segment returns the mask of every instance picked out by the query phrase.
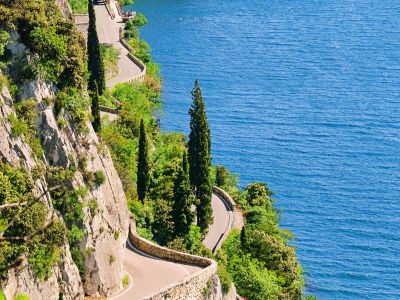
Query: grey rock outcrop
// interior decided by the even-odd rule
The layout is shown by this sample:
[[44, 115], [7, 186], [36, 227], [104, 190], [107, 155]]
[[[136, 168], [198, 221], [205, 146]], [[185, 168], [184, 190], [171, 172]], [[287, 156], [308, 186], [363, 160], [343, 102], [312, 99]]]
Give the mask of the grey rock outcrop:
[[[41, 82], [29, 83], [23, 90], [20, 98], [34, 98], [38, 100], [39, 115], [37, 125], [37, 132], [41, 139], [47, 165], [67, 168], [71, 165], [77, 165], [78, 161], [85, 160], [85, 172], [102, 172], [105, 176], [105, 182], [100, 185], [95, 185], [89, 189], [87, 196], [80, 200], [85, 204], [92, 200], [96, 201], [97, 210], [95, 215], [91, 215], [89, 208], [86, 204], [84, 210], [84, 223], [86, 235], [80, 246], [82, 252], [85, 256], [85, 272], [84, 285], [85, 293], [89, 295], [109, 295], [119, 290], [122, 286], [123, 266], [123, 253], [128, 232], [129, 217], [126, 203], [126, 199], [121, 182], [115, 169], [109, 152], [106, 146], [101, 144], [89, 121], [86, 124], [88, 131], [81, 135], [71, 121], [60, 131], [51, 106], [40, 100], [54, 97], [54, 89], [51, 85]], [[82, 171], [76, 171], [74, 175], [74, 187], [86, 186]], [[71, 120], [67, 112], [64, 116], [66, 120]]]
[[[10, 270], [7, 275], [5, 280], [1, 281], [1, 287], [7, 298], [12, 299], [18, 294], [24, 294], [28, 295], [33, 299], [59, 299], [59, 295], [63, 294], [65, 299], [78, 299], [83, 297], [84, 293], [80, 276], [78, 270], [71, 257], [68, 243], [65, 243], [61, 249], [62, 257], [59, 264], [53, 267], [52, 275], [44, 282], [38, 280], [33, 276], [32, 271], [25, 260], [17, 269]], [[0, 93], [0, 160], [9, 163], [14, 166], [23, 167], [29, 172], [37, 166], [37, 162], [32, 154], [30, 147], [19, 137], [12, 137], [11, 132], [11, 126], [8, 121], [10, 115], [14, 114], [11, 97], [7, 88], [3, 88]], [[50, 211], [54, 210], [51, 203], [49, 194], [44, 192], [47, 190], [47, 184], [44, 178], [34, 178], [34, 194], [37, 196], [44, 193], [45, 200]]]

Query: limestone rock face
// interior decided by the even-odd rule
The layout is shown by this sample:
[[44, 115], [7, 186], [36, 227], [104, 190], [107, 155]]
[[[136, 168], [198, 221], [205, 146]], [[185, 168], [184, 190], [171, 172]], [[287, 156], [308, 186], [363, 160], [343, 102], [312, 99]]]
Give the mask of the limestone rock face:
[[[36, 81], [25, 84], [21, 89], [20, 98], [25, 99], [32, 98], [37, 100], [38, 106], [37, 133], [41, 139], [44, 150], [45, 162], [48, 166], [67, 168], [72, 165], [76, 166], [79, 161], [85, 161], [85, 170], [75, 171], [73, 183], [76, 188], [85, 186], [89, 189], [86, 197], [81, 200], [84, 205], [84, 224], [85, 236], [80, 245], [81, 252], [85, 255], [85, 278], [81, 278], [76, 266], [72, 260], [68, 243], [63, 248], [63, 257], [50, 278], [44, 282], [40, 282], [35, 279], [27, 263], [21, 266], [22, 270], [10, 271], [7, 277], [1, 285], [7, 297], [12, 299], [16, 294], [23, 293], [28, 295], [33, 299], [58, 299], [60, 293], [64, 294], [64, 299], [81, 299], [85, 295], [109, 295], [116, 292], [122, 287], [123, 265], [123, 254], [128, 231], [129, 216], [122, 184], [115, 169], [108, 148], [101, 144], [90, 123], [86, 124], [88, 131], [81, 135], [69, 119], [68, 113], [64, 116], [68, 123], [62, 130], [58, 126], [52, 108], [42, 100], [54, 97], [55, 88], [49, 83]], [[30, 172], [37, 164], [30, 148], [21, 138], [11, 136], [11, 127], [8, 121], [9, 115], [14, 113], [12, 106], [12, 100], [8, 90], [4, 88], [0, 97], [0, 159], [15, 166], [22, 166]], [[104, 183], [88, 187], [84, 179], [84, 172], [93, 174], [97, 172], [104, 174]], [[35, 186], [39, 194], [47, 189], [45, 178], [36, 178]], [[96, 201], [96, 213], [90, 212], [88, 205], [89, 201]], [[49, 208], [53, 211], [50, 196], [46, 195]]]
[[[74, 183], [76, 187], [86, 186], [83, 172], [90, 173], [99, 172], [105, 174], [105, 182], [99, 185], [95, 184], [89, 189], [86, 197], [80, 200], [84, 203], [84, 222], [86, 235], [80, 246], [82, 252], [85, 256], [85, 272], [84, 285], [85, 293], [89, 295], [109, 295], [117, 291], [122, 287], [123, 265], [123, 254], [128, 232], [129, 216], [122, 184], [115, 169], [109, 152], [106, 146], [101, 144], [90, 123], [85, 123], [88, 131], [83, 134], [69, 121], [63, 129], [59, 129], [51, 107], [40, 100], [52, 97], [54, 90], [49, 84], [46, 88], [46, 83], [37, 83], [29, 83], [29, 88], [24, 89], [23, 98], [34, 98], [38, 100], [40, 110], [37, 125], [38, 133], [41, 139], [47, 164], [53, 166], [67, 168], [71, 165], [77, 165], [80, 161], [85, 161], [85, 170], [76, 171], [74, 177]], [[97, 211], [92, 216], [88, 206], [89, 201], [96, 201]], [[67, 112], [64, 116], [67, 121], [70, 119]]]
[[[10, 270], [1, 285], [3, 291], [8, 299], [12, 299], [18, 294], [24, 294], [29, 295], [31, 299], [59, 299], [59, 295], [63, 294], [65, 299], [76, 299], [83, 298], [84, 293], [82, 284], [77, 267], [72, 260], [69, 246], [67, 243], [61, 248], [62, 258], [59, 264], [53, 268], [52, 274], [48, 280], [43, 282], [36, 279], [25, 260], [18, 269]], [[10, 114], [14, 114], [11, 97], [7, 88], [3, 88], [0, 92], [0, 160], [9, 163], [14, 166], [20, 166], [30, 171], [37, 166], [37, 162], [32, 154], [30, 147], [19, 137], [11, 137], [11, 127], [8, 121]], [[37, 196], [43, 194], [47, 189], [47, 184], [44, 178], [34, 178], [34, 194]], [[50, 211], [54, 210], [51, 203], [50, 196], [45, 192], [45, 199]]]

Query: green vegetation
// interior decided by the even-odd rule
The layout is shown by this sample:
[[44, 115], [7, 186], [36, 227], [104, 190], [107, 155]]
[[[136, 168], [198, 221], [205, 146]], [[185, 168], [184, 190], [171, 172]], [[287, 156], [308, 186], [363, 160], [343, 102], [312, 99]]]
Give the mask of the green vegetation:
[[126, 22], [125, 27], [124, 37], [128, 42], [129, 45], [134, 49], [132, 54], [142, 61], [146, 65], [147, 69], [147, 75], [151, 77], [154, 85], [159, 87], [160, 79], [159, 67], [153, 60], [150, 54], [151, 49], [149, 45], [144, 41], [140, 39], [139, 35], [138, 26], [144, 25], [146, 20], [144, 16], [140, 16], [138, 20], [130, 20]]
[[195, 85], [192, 91], [192, 95], [193, 103], [189, 111], [191, 117], [190, 124], [190, 131], [188, 147], [190, 170], [190, 180], [192, 188], [195, 192], [198, 203], [197, 204], [197, 222], [202, 231], [206, 231], [209, 225], [213, 222], [212, 217], [211, 199], [212, 189], [210, 176], [211, 160], [211, 142], [210, 131], [208, 127], [208, 121], [206, 115], [204, 103], [200, 86], [198, 80], [196, 80]]
[[105, 182], [106, 178], [106, 177], [103, 171], [98, 171], [94, 172], [94, 180], [95, 184], [99, 186], [103, 184]]
[[138, 13], [134, 19], [132, 21], [133, 25], [137, 27], [143, 26], [144, 25], [148, 23], [147, 19], [142, 13]]
[[149, 153], [148, 144], [145, 127], [143, 119], [142, 118], [140, 125], [139, 147], [138, 162], [137, 181], [138, 199], [144, 203], [149, 186], [150, 182], [150, 178]]
[[134, 1], [132, 0], [119, 0], [122, 6], [127, 5], [133, 4]]
[[[68, 231], [67, 234], [73, 260], [77, 266], [81, 275], [84, 275], [84, 257], [79, 248], [79, 243], [85, 235], [83, 220], [84, 216], [82, 199], [87, 195], [87, 189], [84, 187], [74, 186], [73, 181], [74, 174], [77, 168], [72, 166], [67, 170], [60, 168], [53, 168], [49, 175], [48, 182], [52, 184], [52, 186], [58, 186], [59, 188], [52, 191], [51, 194], [54, 207], [62, 214]], [[91, 203], [89, 200], [89, 208], [93, 216], [97, 208], [97, 204]]]
[[10, 35], [5, 31], [0, 29], [0, 56], [3, 56], [5, 51], [5, 48], [8, 43], [10, 39]]
[[88, 39], [87, 43], [88, 57], [88, 69], [89, 73], [88, 90], [93, 94], [97, 93], [102, 96], [106, 88], [104, 68], [104, 64], [102, 58], [100, 50], [100, 46], [98, 36], [96, 29], [96, 17], [93, 4], [93, 0], [89, 0], [88, 3], [89, 25], [88, 30]]
[[88, 130], [86, 125], [89, 115], [88, 109], [89, 103], [88, 99], [82, 95], [82, 92], [75, 88], [69, 88], [64, 90], [57, 93], [54, 102], [54, 113], [60, 126], [66, 121], [63, 118], [63, 112], [68, 112], [69, 116], [70, 115], [74, 125], [79, 132], [84, 133]]
[[[221, 268], [226, 268], [233, 280], [241, 296], [250, 299], [302, 299], [302, 292], [304, 281], [301, 267], [296, 257], [295, 249], [287, 243], [293, 236], [290, 232], [279, 228], [279, 216], [273, 204], [272, 193], [265, 183], [255, 182], [248, 185], [241, 194], [237, 194], [236, 201], [241, 207], [245, 214], [245, 225], [241, 232], [236, 230], [232, 231], [217, 255]], [[226, 169], [218, 167], [216, 179], [218, 183], [228, 189], [234, 188], [235, 181], [230, 181], [231, 176]], [[224, 271], [219, 271], [225, 277]]]
[[126, 287], [129, 283], [129, 278], [127, 274], [124, 274], [123, 278], [122, 279], [122, 283], [123, 287]]
[[30, 297], [26, 295], [21, 294], [17, 295], [14, 299], [15, 300], [30, 300]]
[[101, 129], [100, 111], [99, 100], [99, 92], [97, 82], [95, 81], [94, 83], [95, 87], [95, 91], [91, 93], [91, 111], [93, 118], [92, 125], [95, 132], [99, 132]]
[[108, 79], [118, 75], [118, 63], [120, 55], [120, 50], [113, 47], [112, 45], [108, 44], [101, 44], [100, 47], [100, 51], [106, 74]]
[[65, 237], [65, 230], [62, 222], [53, 218], [50, 223], [47, 220], [49, 212], [43, 198], [38, 198], [33, 195], [33, 181], [25, 170], [12, 167], [11, 165], [0, 163], [0, 205], [10, 205], [1, 208], [1, 215], [0, 219], [1, 231], [4, 237], [0, 241], [0, 274], [4, 274], [9, 267], [18, 264], [22, 256], [26, 256], [35, 276], [40, 279], [47, 279], [51, 273], [51, 269], [58, 261], [60, 257], [59, 247], [64, 243]]
[[68, 0], [69, 3], [72, 10], [74, 14], [84, 14], [88, 13], [88, 0]]
[[37, 115], [36, 108], [36, 102], [32, 99], [31, 99], [21, 101], [15, 105], [16, 115], [9, 115], [9, 121], [11, 125], [12, 133], [10, 133], [14, 136], [18, 136], [23, 135], [23, 139], [31, 148], [36, 157], [40, 159], [43, 155], [43, 150], [41, 146], [40, 140], [36, 133], [36, 119]]
[[191, 225], [194, 220], [194, 215], [191, 208], [193, 201], [192, 195], [190, 187], [189, 172], [186, 151], [183, 155], [182, 166], [179, 170], [174, 184], [174, 201], [173, 205], [172, 218], [174, 222], [175, 226], [175, 231], [178, 236], [183, 236], [189, 233]]
[[45, 0], [18, 0], [14, 1], [2, 1], [0, 5], [0, 22], [6, 26], [6, 29], [16, 28], [21, 37], [21, 41], [29, 48], [31, 55], [28, 57], [24, 55], [16, 60], [17, 64], [12, 66], [13, 78], [20, 83], [27, 79], [38, 78], [45, 80], [49, 80], [56, 84], [60, 89], [67, 87], [82, 87], [84, 83], [85, 72], [84, 70], [85, 60], [84, 41], [82, 37], [76, 30], [71, 21], [64, 18], [56, 4]]

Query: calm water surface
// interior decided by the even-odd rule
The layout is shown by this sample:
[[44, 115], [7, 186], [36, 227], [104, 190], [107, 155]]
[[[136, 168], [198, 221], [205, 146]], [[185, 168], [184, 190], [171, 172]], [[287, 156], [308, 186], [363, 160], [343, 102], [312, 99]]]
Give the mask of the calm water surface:
[[164, 81], [162, 129], [188, 132], [188, 109], [191, 103], [190, 92], [194, 79], [199, 78], [203, 88], [212, 133], [213, 164], [225, 164], [231, 171], [239, 173], [242, 186], [256, 180], [266, 181], [276, 193], [277, 204], [284, 209], [283, 225], [295, 232], [299, 258], [306, 271], [309, 290], [321, 299], [400, 299], [400, 24], [400, 3], [396, 1], [307, 1], [223, 0], [219, 1], [137, 0], [133, 9], [144, 12], [150, 22], [142, 30], [142, 36], [153, 48], [154, 59], [161, 64]]

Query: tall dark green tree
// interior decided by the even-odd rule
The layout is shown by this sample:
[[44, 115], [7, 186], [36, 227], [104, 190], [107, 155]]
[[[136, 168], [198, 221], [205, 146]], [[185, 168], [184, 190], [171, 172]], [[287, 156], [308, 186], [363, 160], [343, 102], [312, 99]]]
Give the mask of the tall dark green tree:
[[198, 80], [196, 80], [194, 87], [191, 93], [192, 95], [193, 102], [189, 112], [191, 118], [190, 123], [190, 133], [189, 137], [188, 148], [190, 171], [190, 179], [191, 185], [197, 199], [197, 223], [204, 233], [213, 221], [212, 216], [211, 198], [212, 194], [212, 188], [210, 175], [211, 159], [211, 143], [210, 132], [201, 90]]
[[182, 236], [189, 233], [190, 227], [194, 220], [194, 215], [191, 209], [192, 204], [193, 200], [190, 184], [188, 165], [186, 153], [183, 153], [182, 166], [179, 170], [176, 178], [174, 184], [174, 200], [173, 207], [172, 216], [175, 226], [175, 234], [178, 236]]
[[144, 203], [149, 186], [150, 182], [150, 164], [149, 157], [148, 142], [146, 134], [146, 131], [143, 119], [142, 118], [140, 126], [139, 149], [138, 159], [137, 178], [137, 185], [138, 199]]
[[96, 81], [94, 82], [95, 86], [95, 92], [91, 93], [91, 111], [93, 118], [93, 120], [92, 125], [95, 131], [95, 132], [99, 132], [101, 129], [100, 113], [99, 102], [99, 95], [98, 91], [97, 82]]
[[103, 95], [106, 87], [105, 83], [105, 79], [104, 64], [100, 52], [100, 46], [97, 32], [96, 27], [96, 18], [94, 9], [93, 0], [88, 0], [88, 11], [89, 17], [88, 36], [87, 44], [88, 58], [88, 70], [90, 74], [89, 79], [88, 86], [89, 92], [96, 93], [96, 86], [95, 82], [97, 82], [98, 91], [99, 95]]

